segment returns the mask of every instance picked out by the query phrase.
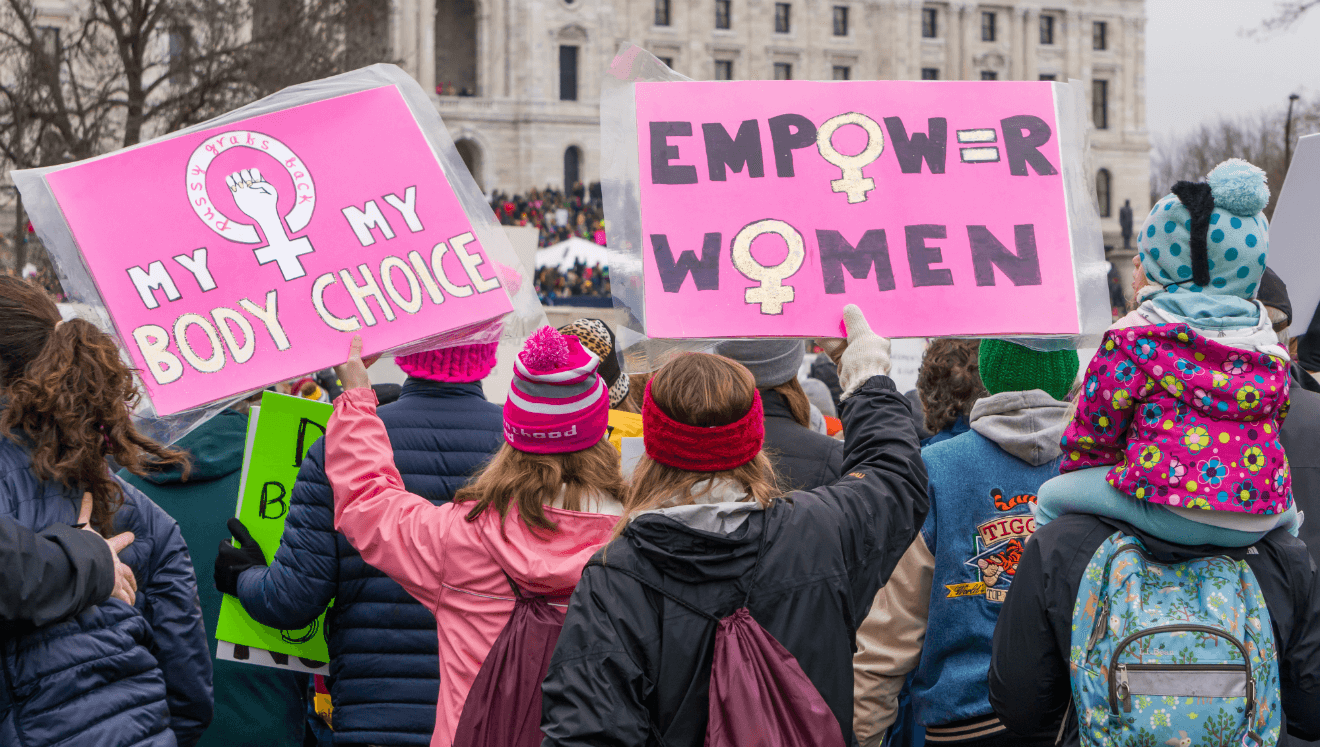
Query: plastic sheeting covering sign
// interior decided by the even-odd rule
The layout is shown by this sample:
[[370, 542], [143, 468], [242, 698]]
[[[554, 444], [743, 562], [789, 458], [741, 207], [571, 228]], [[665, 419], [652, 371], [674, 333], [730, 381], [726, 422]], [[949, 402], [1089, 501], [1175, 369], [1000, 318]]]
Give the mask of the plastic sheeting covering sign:
[[1076, 338], [1109, 321], [1104, 309], [1092, 314], [1092, 295], [1103, 301], [1103, 256], [1097, 211], [1079, 172], [1085, 123], [1076, 116], [1073, 86], [1045, 82], [797, 81], [696, 82], [648, 75], [642, 54], [635, 53], [629, 70], [624, 50], [611, 69], [614, 78], [631, 82], [631, 96], [605, 96], [606, 125], [631, 129], [622, 137], [603, 136], [608, 149], [631, 161], [606, 181], [612, 251], [631, 253], [641, 270], [640, 304], [624, 299], [650, 338], [819, 337], [840, 335], [843, 305], [860, 304], [877, 332], [891, 337], [1016, 335]]
[[[328, 404], [266, 391], [259, 407], [254, 407], [249, 418], [248, 440], [236, 514], [262, 549], [268, 563], [272, 560], [281, 543], [295, 480], [308, 450], [323, 434], [334, 408]], [[279, 630], [258, 623], [245, 611], [237, 598], [225, 594], [215, 635], [218, 640], [306, 660], [303, 666], [315, 669], [314, 663], [329, 661], [324, 632], [324, 613], [302, 630]]]
[[[501, 282], [508, 277], [484, 243], [399, 85], [380, 85], [172, 136], [47, 173], [43, 178], [120, 336], [141, 377], [157, 416], [176, 413], [341, 362], [352, 333], [362, 333], [369, 354], [496, 319], [514, 308]], [[59, 219], [34, 213], [34, 222]]]

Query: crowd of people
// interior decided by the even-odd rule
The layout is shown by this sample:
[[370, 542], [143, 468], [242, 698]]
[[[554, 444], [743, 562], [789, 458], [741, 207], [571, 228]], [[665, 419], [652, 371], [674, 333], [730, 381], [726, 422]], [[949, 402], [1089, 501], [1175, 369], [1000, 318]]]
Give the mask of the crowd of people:
[[[1320, 391], [1309, 356], [1288, 333], [1293, 313], [1285, 281], [1267, 269], [1266, 185], [1259, 169], [1231, 160], [1199, 183], [1181, 182], [1151, 210], [1139, 235], [1131, 309], [1109, 329], [1091, 361], [1046, 342], [939, 339], [928, 346], [914, 392], [899, 392], [890, 376], [890, 347], [856, 306], [843, 307], [845, 339], [723, 341], [709, 353], [680, 353], [645, 375], [622, 371], [611, 327], [593, 318], [539, 330], [523, 343], [502, 408], [481, 387], [495, 366], [496, 343], [450, 347], [397, 357], [409, 379], [392, 403], [381, 404], [356, 337], [333, 378], [334, 416], [299, 468], [280, 549], [268, 558], [238, 519], [224, 520], [242, 470], [246, 413], [241, 405], [221, 413], [169, 447], [139, 434], [130, 417], [137, 389], [111, 338], [83, 319], [64, 322], [47, 292], [25, 280], [0, 276], [0, 376], [4, 389], [0, 530], [0, 616], [5, 620], [0, 742], [27, 746], [498, 745], [517, 747], [759, 745], [1275, 745], [1320, 738], [1320, 529], [1302, 515], [1320, 509]], [[217, 659], [213, 629], [225, 596], [269, 627], [296, 631], [325, 614], [330, 670], [325, 678]], [[545, 194], [499, 206], [501, 220], [546, 213]]]
[[527, 194], [511, 196], [497, 190], [491, 196], [490, 204], [498, 220], [505, 226], [529, 226], [539, 229], [537, 248], [545, 248], [573, 237], [589, 240], [605, 246], [604, 217], [601, 185], [596, 181], [587, 187], [579, 182], [571, 190], [558, 190], [550, 187], [530, 190]]

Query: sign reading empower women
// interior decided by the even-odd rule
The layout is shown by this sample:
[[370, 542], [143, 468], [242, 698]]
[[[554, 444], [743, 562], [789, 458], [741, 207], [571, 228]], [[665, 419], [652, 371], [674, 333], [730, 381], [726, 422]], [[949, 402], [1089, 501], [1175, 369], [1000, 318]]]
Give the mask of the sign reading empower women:
[[637, 81], [635, 87], [637, 182], [646, 334], [654, 338], [790, 337], [839, 335], [842, 306], [858, 303], [882, 334], [899, 337], [965, 334], [1071, 336], [1084, 332], [1071, 221], [1088, 221], [1099, 239], [1098, 215], [1091, 203], [1070, 205], [1055, 94], [1068, 88], [1044, 82], [979, 82]]
[[98, 292], [142, 378], [157, 415], [169, 415], [342, 361], [350, 335], [359, 332], [374, 351], [387, 350], [499, 317], [512, 309], [496, 262], [479, 238], [430, 142], [397, 85], [380, 85], [171, 137], [52, 172], [44, 176]]

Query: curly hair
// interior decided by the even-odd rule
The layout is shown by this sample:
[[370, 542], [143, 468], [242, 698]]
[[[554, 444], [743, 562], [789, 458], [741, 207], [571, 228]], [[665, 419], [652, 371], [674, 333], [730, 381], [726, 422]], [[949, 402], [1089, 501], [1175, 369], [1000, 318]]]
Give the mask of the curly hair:
[[113, 516], [123, 502], [123, 491], [108, 468], [107, 455], [134, 474], [143, 475], [150, 469], [174, 464], [188, 471], [187, 454], [160, 444], [138, 432], [129, 415], [141, 397], [131, 370], [125, 365], [113, 340], [87, 320], [75, 319], [62, 323], [57, 305], [44, 290], [15, 277], [0, 276], [0, 385], [7, 400], [0, 423], [7, 437], [30, 451], [32, 473], [39, 479], [57, 481], [69, 489], [92, 494], [91, 525], [106, 537], [113, 533]]
[[924, 413], [924, 427], [933, 435], [952, 425], [960, 417], [968, 416], [976, 400], [988, 394], [979, 376], [978, 356], [980, 341], [975, 339], [961, 339], [940, 338], [931, 341], [926, 350], [918, 374], [917, 389]]

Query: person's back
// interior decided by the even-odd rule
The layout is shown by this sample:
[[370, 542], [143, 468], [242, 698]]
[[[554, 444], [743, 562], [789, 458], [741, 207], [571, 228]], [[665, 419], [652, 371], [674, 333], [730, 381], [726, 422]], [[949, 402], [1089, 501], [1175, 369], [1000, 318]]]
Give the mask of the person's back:
[[769, 459], [762, 450], [761, 415], [754, 380], [740, 367], [719, 356], [688, 354], [669, 362], [651, 379], [644, 407], [646, 454], [634, 471], [628, 499], [631, 517], [621, 535], [588, 563], [572, 601], [544, 687], [543, 744], [548, 747], [608, 744], [661, 744], [690, 747], [706, 743], [711, 709], [730, 711], [772, 707], [766, 703], [712, 702], [711, 688], [718, 620], [745, 606], [753, 620], [782, 646], [816, 689], [841, 730], [821, 742], [851, 744], [852, 682], [849, 665], [856, 624], [916, 531], [926, 511], [925, 482], [909, 408], [886, 375], [888, 343], [871, 334], [856, 307], [849, 307], [850, 344], [843, 356], [844, 418], [850, 450], [843, 463], [848, 473], [833, 485], [783, 495], [775, 488]]
[[[1279, 693], [1257, 693], [1257, 702], [1282, 702], [1286, 732], [1304, 739], [1320, 739], [1320, 690], [1313, 684], [1320, 680], [1320, 593], [1316, 586], [1317, 578], [1304, 543], [1278, 528], [1250, 547], [1189, 546], [1166, 542], [1131, 525], [1090, 514], [1063, 515], [1037, 530], [1019, 562], [1017, 577], [1001, 611], [995, 632], [989, 682], [990, 701], [1000, 720], [1017, 733], [1058, 732], [1063, 747], [1081, 744], [1076, 710], [1072, 708], [1073, 673], [1070, 666], [1079, 588], [1096, 552], [1106, 540], [1117, 532], [1141, 541], [1146, 563], [1175, 564], [1217, 555], [1245, 562], [1258, 583], [1269, 613], [1279, 668]], [[1150, 744], [1177, 743], [1180, 737], [1169, 724], [1169, 717], [1197, 718], [1198, 711], [1182, 709], [1175, 714], [1149, 718], [1139, 725], [1152, 733]], [[1195, 686], [1195, 681], [1182, 680], [1182, 687]]]
[[1014, 580], [1018, 560], [1036, 527], [1032, 512], [1038, 487], [1056, 474], [1062, 455], [1058, 440], [1066, 423], [1067, 404], [1064, 400], [1075, 378], [1079, 360], [1073, 350], [1042, 354], [1001, 340], [983, 340], [979, 348], [979, 373], [989, 394], [976, 402], [971, 411], [970, 431], [923, 448], [931, 507], [919, 536], [897, 566], [889, 584], [880, 591], [858, 633], [858, 651], [854, 658], [855, 729], [862, 746], [878, 745], [895, 718], [898, 694], [912, 671], [910, 690], [915, 717], [931, 741], [965, 746], [1052, 744], [1054, 734], [1033, 739], [1008, 734], [992, 713], [984, 681], [990, 662], [990, 642], [999, 609]]
[[139, 434], [131, 423], [128, 404], [138, 395], [133, 379], [111, 338], [83, 319], [62, 322], [57, 307], [43, 291], [14, 278], [0, 276], [0, 381], [4, 382], [5, 405], [0, 420], [0, 513], [37, 532], [55, 524], [79, 524], [82, 501], [90, 502], [87, 521], [102, 536], [132, 531], [136, 539], [118, 555], [136, 578], [137, 592], [133, 606], [114, 597], [73, 617], [35, 629], [6, 631], [0, 666], [0, 743], [37, 747], [93, 743], [101, 746], [192, 747], [212, 718], [211, 669], [193, 569], [176, 523], [149, 499], [111, 474], [105, 457], [111, 456], [128, 468], [142, 473], [148, 460], [179, 465], [184, 456]]
[[[302, 628], [326, 611], [327, 642], [331, 657], [330, 683], [336, 744], [427, 745], [434, 730], [438, 688], [438, 641], [433, 614], [385, 574], [367, 564], [333, 523], [333, 496], [325, 470], [325, 444], [322, 438], [310, 450], [293, 489], [282, 545], [269, 567], [242, 571], [235, 590], [245, 609], [259, 622], [284, 629]], [[496, 342], [421, 353], [396, 359], [410, 376], [398, 401], [379, 408], [405, 488], [439, 506], [449, 501], [458, 489], [500, 446], [502, 425], [499, 407], [485, 400], [479, 380], [493, 368]]]
[[741, 364], [751, 372], [761, 393], [764, 416], [764, 448], [786, 490], [810, 490], [833, 482], [840, 477], [843, 454], [843, 443], [809, 428], [810, 403], [796, 377], [805, 357], [805, 346], [801, 340], [727, 340], [716, 347], [716, 352]]
[[[430, 745], [448, 747], [462, 723], [470, 690], [513, 611], [515, 595], [543, 596], [561, 606], [573, 589], [588, 558], [608, 539], [622, 509], [618, 453], [605, 438], [609, 397], [597, 370], [598, 358], [584, 349], [578, 339], [545, 327], [530, 338], [516, 365], [513, 384], [502, 415], [505, 446], [449, 504], [434, 506], [406, 490], [392, 462], [385, 432], [374, 413], [374, 393], [359, 384], [366, 376], [358, 357], [342, 368], [346, 394], [338, 400], [326, 436], [330, 476], [335, 492], [335, 522], [367, 561], [379, 568], [435, 615], [432, 634], [440, 637], [440, 693]], [[539, 672], [530, 684], [525, 678], [535, 663], [523, 660], [500, 686], [529, 685], [535, 702], [521, 712], [482, 714], [503, 723], [539, 723]]]
[[[224, 410], [179, 440], [174, 446], [189, 453], [191, 469], [186, 479], [179, 468], [154, 471], [142, 478], [122, 470], [119, 476], [148, 496], [177, 522], [195, 568], [203, 569], [203, 577], [213, 566], [218, 545], [229, 536], [223, 524], [215, 520], [218, 510], [235, 500], [239, 492], [248, 417], [233, 410]], [[307, 676], [283, 670], [215, 659], [215, 636], [207, 636], [214, 674], [215, 717], [197, 747], [299, 747], [303, 744]], [[222, 596], [211, 583], [200, 583], [198, 590], [207, 631], [216, 631]]]

